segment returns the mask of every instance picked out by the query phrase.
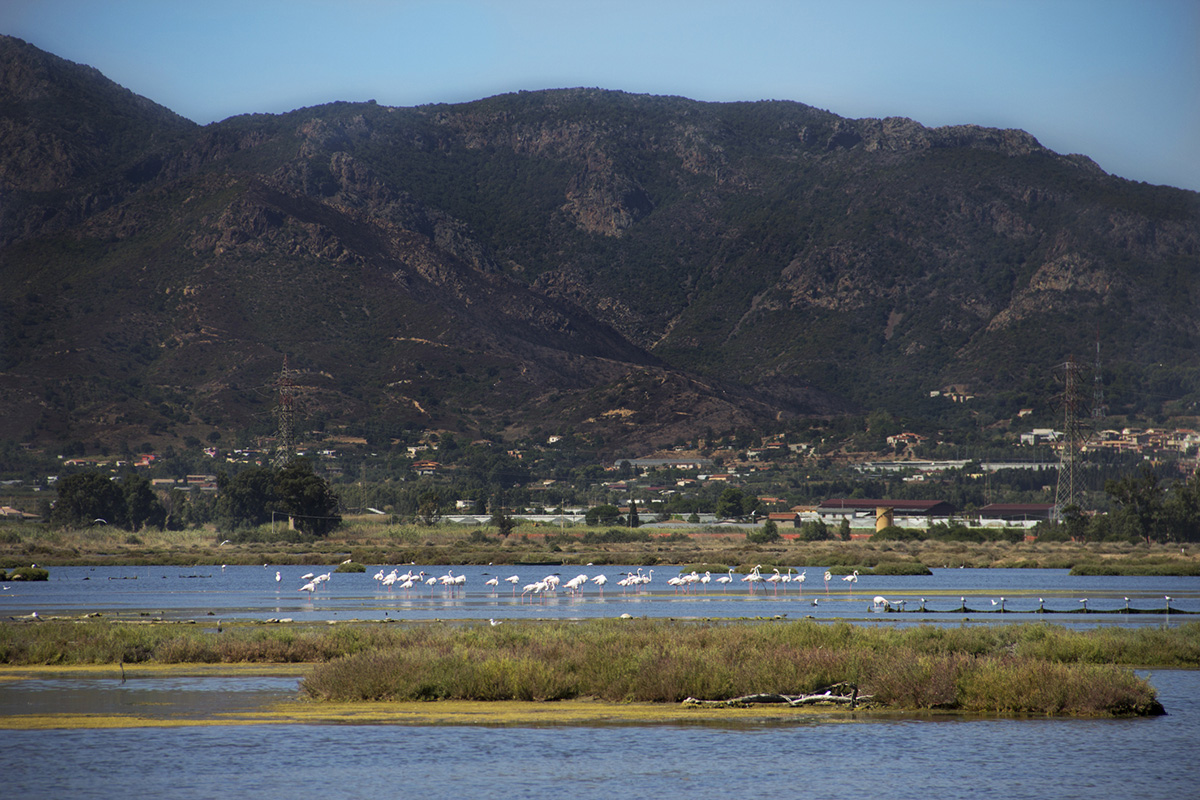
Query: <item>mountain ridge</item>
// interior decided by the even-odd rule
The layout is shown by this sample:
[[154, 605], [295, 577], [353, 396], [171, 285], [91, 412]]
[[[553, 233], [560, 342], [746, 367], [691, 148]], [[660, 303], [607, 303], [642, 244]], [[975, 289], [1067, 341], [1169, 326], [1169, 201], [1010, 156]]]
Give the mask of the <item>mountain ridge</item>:
[[[1197, 398], [1199, 194], [1109, 177], [1085, 156], [1055, 154], [1027, 133], [967, 125], [931, 129], [905, 118], [850, 120], [795, 102], [721, 104], [587, 89], [521, 92], [460, 104], [404, 108], [337, 102], [276, 115], [245, 115], [199, 127], [148, 101], [132, 101], [99, 73], [0, 39], [0, 64], [36, 62], [23, 82], [55, 95], [53, 114], [24, 107], [21, 70], [6, 71], [0, 106], [0, 190], [5, 328], [0, 393], [12, 409], [0, 437], [41, 442], [200, 438], [221, 429], [268, 435], [271, 385], [286, 353], [311, 381], [310, 412], [320, 425], [404, 430], [436, 426], [499, 436], [566, 428], [603, 442], [671, 443], [703, 433], [873, 408], [938, 424], [928, 391], [952, 384], [973, 385], [995, 418], [1049, 395], [1051, 366], [1104, 341], [1113, 393], [1129, 411], [1151, 412], [1145, 389], [1185, 404]], [[72, 127], [92, 132], [58, 152], [35, 144]], [[84, 145], [98, 136], [115, 144], [106, 160]], [[53, 164], [54, 186], [38, 184], [41, 162]]]

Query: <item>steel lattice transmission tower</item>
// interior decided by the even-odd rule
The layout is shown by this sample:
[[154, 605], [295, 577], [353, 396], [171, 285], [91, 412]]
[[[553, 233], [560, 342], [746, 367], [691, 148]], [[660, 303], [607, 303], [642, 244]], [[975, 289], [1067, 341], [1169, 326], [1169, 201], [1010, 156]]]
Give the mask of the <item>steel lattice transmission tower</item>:
[[295, 422], [296, 410], [294, 386], [288, 364], [287, 354], [285, 354], [282, 370], [277, 381], [278, 403], [276, 410], [278, 425], [274, 450], [271, 461], [274, 466], [282, 468], [292, 461], [296, 454], [295, 431]]
[[1063, 410], [1063, 429], [1060, 444], [1059, 466], [1054, 507], [1054, 516], [1061, 520], [1064, 509], [1070, 506], [1080, 506], [1081, 493], [1083, 488], [1079, 462], [1079, 454], [1087, 436], [1079, 416], [1083, 403], [1080, 389], [1082, 368], [1071, 355], [1066, 362], [1055, 369], [1062, 372], [1064, 391], [1057, 397]]

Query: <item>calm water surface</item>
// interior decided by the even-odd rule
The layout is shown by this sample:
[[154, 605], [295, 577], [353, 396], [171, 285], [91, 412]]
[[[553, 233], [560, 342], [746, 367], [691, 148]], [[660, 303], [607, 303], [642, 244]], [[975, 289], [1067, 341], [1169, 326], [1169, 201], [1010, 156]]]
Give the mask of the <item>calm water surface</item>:
[[[343, 798], [390, 796], [519, 798], [563, 794], [586, 798], [615, 796], [710, 798], [747, 795], [914, 798], [1183, 798], [1196, 796], [1200, 773], [1195, 755], [1200, 733], [1200, 672], [1161, 671], [1150, 677], [1170, 715], [1140, 720], [851, 720], [817, 717], [790, 724], [551, 727], [456, 727], [376, 725], [214, 725], [167, 728], [0, 732], [0, 769], [6, 793], [14, 797]], [[688, 619], [786, 616], [896, 624], [983, 624], [1037, 620], [1072, 625], [1172, 625], [1200, 618], [1179, 612], [1200, 612], [1200, 580], [1195, 578], [1073, 577], [1062, 570], [937, 570], [924, 577], [861, 577], [857, 584], [821, 581], [824, 566], [809, 566], [805, 586], [750, 591], [738, 580], [723, 590], [714, 583], [684, 595], [665, 584], [679, 570], [655, 568], [654, 580], [639, 593], [623, 592], [614, 582], [635, 567], [547, 567], [461, 568], [467, 587], [454, 592], [438, 587], [387, 591], [372, 577], [375, 571], [336, 574], [312, 596], [299, 591], [305, 567], [55, 567], [48, 582], [0, 586], [0, 617], [100, 614], [118, 618], [294, 620], [579, 619], [631, 615]], [[208, 719], [297, 695], [296, 678], [174, 678], [128, 681], [53, 678], [0, 682], [0, 717], [63, 712]], [[603, 594], [591, 583], [580, 596], [521, 597], [521, 586], [557, 571], [563, 579], [602, 572], [610, 578]], [[911, 610], [924, 600], [931, 613], [877, 614], [866, 611], [876, 593]], [[485, 587], [488, 577], [519, 575], [518, 586]], [[415, 567], [437, 577], [457, 567]], [[1130, 607], [1153, 613], [1123, 614], [1126, 596]], [[1086, 598], [1088, 609], [1121, 612], [1080, 614]], [[1034, 614], [1040, 603], [1057, 614]]]
[[[385, 589], [373, 576], [392, 567], [370, 566], [365, 573], [336, 573], [313, 594], [301, 591], [303, 573], [332, 571], [335, 567], [257, 566], [201, 567], [55, 567], [48, 582], [4, 584], [0, 589], [0, 617], [100, 614], [110, 617], [180, 619], [290, 619], [297, 622], [334, 620], [535, 619], [581, 619], [630, 615], [700, 619], [785, 616], [824, 619], [885, 619], [889, 622], [1011, 622], [1049, 619], [1058, 623], [1153, 625], [1178, 623], [1200, 613], [1200, 579], [1193, 577], [1076, 577], [1064, 570], [936, 569], [931, 576], [863, 576], [853, 585], [835, 575], [826, 588], [821, 565], [806, 567], [807, 582], [782, 585], [778, 590], [760, 584], [752, 593], [739, 575], [724, 589], [714, 581], [683, 594], [667, 585], [667, 579], [679, 574], [678, 568], [653, 568], [653, 580], [638, 591], [620, 589], [615, 583], [635, 566], [579, 567], [459, 567], [432, 565], [410, 567], [433, 578], [449, 573], [466, 575], [466, 585], [453, 591], [441, 586]], [[579, 574], [608, 576], [603, 592], [590, 581], [581, 594], [571, 595], [561, 588], [554, 596], [522, 594], [522, 586], [556, 572], [564, 582]], [[904, 605], [905, 614], [875, 614], [868, 611], [875, 594]], [[1125, 608], [1155, 612], [1142, 614], [1083, 614], [1081, 610], [1121, 612]], [[487, 587], [486, 580], [500, 577], [500, 587]], [[515, 586], [502, 580], [512, 574], [519, 578]], [[1052, 614], [1035, 614], [1040, 605]], [[914, 613], [923, 603], [928, 613]]]
[[281, 725], [50, 731], [4, 731], [0, 762], [6, 793], [15, 797], [94, 798], [139, 797], [204, 798], [352, 798], [414, 795], [437, 798], [648, 797], [716, 798], [757, 796], [925, 799], [979, 797], [1030, 798], [1194, 798], [1200, 777], [1195, 745], [1200, 729], [1200, 672], [1166, 671], [1150, 676], [1171, 715], [1150, 720], [1035, 720], [807, 721], [795, 724], [553, 727], [456, 727], [373, 725]]

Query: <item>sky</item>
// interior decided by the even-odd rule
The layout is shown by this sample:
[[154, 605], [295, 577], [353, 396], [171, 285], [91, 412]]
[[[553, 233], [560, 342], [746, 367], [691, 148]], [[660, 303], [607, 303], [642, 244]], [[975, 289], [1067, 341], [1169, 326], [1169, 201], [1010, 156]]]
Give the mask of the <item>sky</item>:
[[277, 113], [338, 100], [369, 100], [393, 106], [462, 102], [519, 90], [585, 86], [711, 101], [794, 100], [852, 118], [906, 116], [928, 126], [965, 124], [1024, 129], [1057, 153], [1085, 153], [1108, 172], [1133, 180], [1200, 190], [1200, 0], [630, 0], [87, 0], [4, 0], [0, 5], [0, 30], [63, 58], [96, 67], [110, 79], [203, 125], [243, 113]]

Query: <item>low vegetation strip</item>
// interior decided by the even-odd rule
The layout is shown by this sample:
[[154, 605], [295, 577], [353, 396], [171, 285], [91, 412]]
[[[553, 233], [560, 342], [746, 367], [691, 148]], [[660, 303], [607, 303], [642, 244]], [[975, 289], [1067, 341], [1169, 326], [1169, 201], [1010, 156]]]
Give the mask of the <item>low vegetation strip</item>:
[[[448, 636], [440, 629], [422, 629], [402, 646], [360, 653], [317, 666], [301, 687], [310, 698], [335, 701], [466, 700], [562, 700], [588, 696], [611, 702], [677, 703], [689, 698], [720, 700], [756, 693], [805, 694], [842, 682], [854, 684], [878, 706], [902, 709], [1081, 715], [1144, 715], [1162, 712], [1150, 685], [1103, 653], [1111, 634], [1089, 636], [1016, 625], [1000, 630], [922, 628], [883, 631], [844, 624], [826, 626], [808, 622], [773, 624], [686, 624], [640, 621], [474, 628]], [[1151, 658], [1150, 652], [1196, 664], [1199, 629], [1185, 633], [1162, 632], [1173, 644], [1129, 630], [1117, 658]]]
[[1045, 624], [953, 628], [926, 626], [898, 629], [812, 622], [694, 622], [634, 620], [484, 624], [273, 626], [239, 623], [215, 631], [182, 624], [140, 625], [87, 620], [0, 624], [0, 662], [13, 666], [136, 663], [313, 663], [301, 689], [311, 699], [344, 702], [431, 700], [560, 700], [584, 697], [613, 702], [679, 703], [688, 698], [723, 700], [756, 693], [805, 694], [842, 682], [853, 684], [877, 706], [900, 709], [938, 709], [974, 712], [1097, 715], [1152, 714], [1162, 712], [1151, 687], [1130, 670], [1134, 667], [1200, 668], [1200, 622], [1169, 628], [1102, 628], [1080, 632]]

